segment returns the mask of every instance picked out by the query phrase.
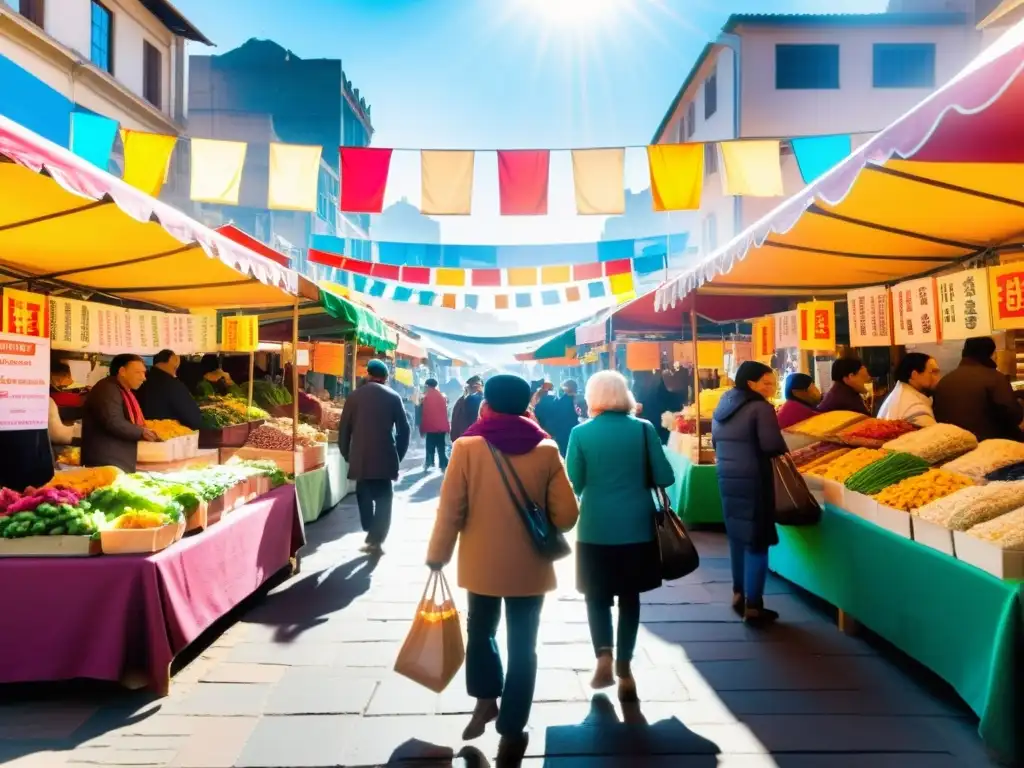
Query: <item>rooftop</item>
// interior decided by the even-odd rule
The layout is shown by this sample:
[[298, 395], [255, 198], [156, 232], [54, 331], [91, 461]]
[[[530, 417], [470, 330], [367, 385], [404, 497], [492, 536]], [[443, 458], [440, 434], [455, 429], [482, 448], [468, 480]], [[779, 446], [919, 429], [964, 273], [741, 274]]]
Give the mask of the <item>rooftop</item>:
[[212, 46], [212, 42], [195, 27], [184, 15], [179, 12], [169, 0], [140, 0], [141, 4], [149, 10], [166, 28], [179, 37]]

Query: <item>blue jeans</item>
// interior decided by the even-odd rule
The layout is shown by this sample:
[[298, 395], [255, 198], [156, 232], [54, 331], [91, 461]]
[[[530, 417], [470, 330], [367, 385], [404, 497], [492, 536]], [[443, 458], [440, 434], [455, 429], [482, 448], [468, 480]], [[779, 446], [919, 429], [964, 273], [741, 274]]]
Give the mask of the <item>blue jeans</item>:
[[604, 652], [614, 652], [617, 660], [624, 663], [631, 662], [634, 654], [640, 620], [641, 602], [639, 593], [618, 596], [618, 609], [617, 642], [613, 642], [612, 605], [612, 598], [603, 598], [587, 596], [586, 602], [589, 628], [595, 653], [598, 657]]
[[[500, 714], [495, 727], [501, 736], [515, 736], [524, 732], [532, 705], [537, 673], [537, 660], [536, 647], [544, 596], [502, 598], [478, 595], [470, 592], [468, 597], [466, 669], [467, 692], [472, 697], [480, 699], [501, 699]], [[496, 638], [496, 634], [501, 614], [502, 599], [505, 604], [508, 655], [508, 675], [504, 674]]]
[[762, 552], [755, 552], [750, 547], [730, 537], [729, 541], [734, 593], [745, 595], [746, 604], [756, 608], [762, 605], [764, 592], [768, 571], [768, 554], [767, 549]]

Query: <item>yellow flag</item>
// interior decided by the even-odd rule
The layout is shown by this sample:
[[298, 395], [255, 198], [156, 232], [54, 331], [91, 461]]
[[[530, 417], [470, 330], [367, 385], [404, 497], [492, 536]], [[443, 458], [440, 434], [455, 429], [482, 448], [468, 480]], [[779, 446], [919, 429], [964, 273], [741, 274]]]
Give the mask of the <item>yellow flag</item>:
[[578, 215], [619, 215], [625, 212], [624, 172], [625, 150], [621, 148], [573, 150], [572, 155], [576, 207]]
[[247, 148], [247, 143], [202, 139], [191, 139], [191, 187], [190, 198], [194, 201], [221, 204], [238, 205], [240, 189]]
[[571, 282], [571, 266], [546, 266], [541, 268], [541, 283], [547, 285], [567, 283]]
[[783, 196], [784, 191], [780, 155], [780, 142], [776, 140], [723, 142], [721, 145], [723, 170], [722, 179], [724, 195], [763, 197]]
[[268, 208], [276, 210], [289, 210], [315, 212], [317, 208], [318, 185], [322, 147], [271, 143], [269, 151]]
[[611, 292], [613, 296], [620, 296], [634, 291], [634, 280], [632, 272], [609, 276], [609, 283]]
[[529, 267], [521, 267], [519, 268], [509, 268], [507, 271], [508, 285], [517, 287], [538, 285], [538, 272], [537, 268]]
[[700, 208], [704, 173], [704, 144], [660, 144], [647, 146], [654, 210], [659, 212], [677, 210], [696, 210]]
[[168, 136], [123, 129], [121, 134], [125, 160], [124, 181], [132, 186], [153, 197], [158, 196], [167, 178], [170, 159], [177, 140], [176, 136]]
[[475, 151], [422, 150], [421, 155], [421, 213], [428, 215], [470, 215], [471, 211], [473, 184]]
[[434, 273], [435, 279], [435, 285], [442, 286], [464, 286], [466, 283], [466, 270], [455, 268], [436, 268]]

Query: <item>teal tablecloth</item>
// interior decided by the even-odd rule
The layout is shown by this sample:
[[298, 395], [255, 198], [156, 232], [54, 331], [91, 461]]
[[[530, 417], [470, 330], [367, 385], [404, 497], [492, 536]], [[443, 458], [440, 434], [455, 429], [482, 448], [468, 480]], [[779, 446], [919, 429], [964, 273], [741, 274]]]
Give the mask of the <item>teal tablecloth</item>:
[[827, 507], [820, 525], [806, 528], [779, 527], [780, 543], [770, 551], [770, 568], [781, 576], [838, 607], [946, 680], [980, 718], [980, 733], [987, 746], [1009, 759], [1024, 759], [1024, 631], [1024, 583], [1005, 582], [960, 561], [902, 537], [837, 508]]
[[723, 514], [716, 469], [716, 465], [696, 465], [685, 455], [666, 448], [665, 452], [675, 474], [675, 484], [667, 491], [674, 508], [686, 524], [696, 524], [723, 523]]
[[313, 470], [295, 476], [295, 485], [299, 508], [304, 522], [309, 523], [317, 520], [324, 511], [327, 494], [328, 475], [326, 466]]

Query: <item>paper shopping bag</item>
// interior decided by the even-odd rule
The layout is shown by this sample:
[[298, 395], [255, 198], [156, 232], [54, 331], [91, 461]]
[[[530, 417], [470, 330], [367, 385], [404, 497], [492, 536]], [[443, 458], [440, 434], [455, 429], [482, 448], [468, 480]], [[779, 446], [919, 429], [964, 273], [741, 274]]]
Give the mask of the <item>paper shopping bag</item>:
[[398, 673], [437, 693], [442, 692], [461, 668], [465, 658], [465, 650], [459, 617], [446, 580], [442, 572], [431, 572], [410, 631], [399, 653], [394, 669]]

